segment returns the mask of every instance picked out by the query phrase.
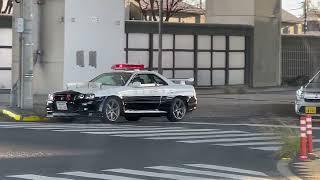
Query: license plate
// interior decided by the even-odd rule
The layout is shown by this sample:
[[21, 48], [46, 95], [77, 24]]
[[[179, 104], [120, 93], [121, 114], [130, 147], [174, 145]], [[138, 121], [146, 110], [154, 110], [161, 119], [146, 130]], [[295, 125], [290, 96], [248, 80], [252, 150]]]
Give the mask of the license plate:
[[308, 114], [316, 114], [317, 110], [317, 108], [315, 107], [306, 107], [305, 109], [305, 113]]
[[57, 110], [65, 111], [68, 110], [67, 103], [68, 102], [62, 101], [58, 101], [56, 102]]

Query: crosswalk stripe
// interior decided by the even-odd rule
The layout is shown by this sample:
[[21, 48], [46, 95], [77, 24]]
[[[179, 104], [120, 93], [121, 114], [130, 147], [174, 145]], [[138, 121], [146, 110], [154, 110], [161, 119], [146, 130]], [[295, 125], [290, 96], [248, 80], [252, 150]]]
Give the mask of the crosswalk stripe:
[[269, 141], [271, 142], [252, 142], [240, 143], [236, 143], [220, 144], [212, 144], [212, 145], [227, 146], [246, 146], [261, 145], [280, 145], [284, 143], [273, 141]]
[[62, 125], [56, 124], [2, 124], [1, 126], [0, 124], [0, 128], [29, 128], [54, 127], [71, 128], [85, 128], [89, 127], [98, 128], [110, 127], [119, 128], [154, 128], [158, 128], [161, 126], [142, 126], [126, 125], [122, 125], [118, 126], [114, 125], [103, 125], [99, 124], [95, 125], [77, 124], [68, 125], [66, 124]]
[[242, 169], [229, 167], [213, 165], [203, 164], [184, 164], [187, 166], [201, 168], [216, 170], [228, 171], [229, 172], [239, 173], [253, 175], [258, 176], [262, 176], [266, 177], [269, 176], [264, 173], [256, 171]]
[[119, 135], [115, 135], [113, 136], [122, 137], [146, 137], [163, 136], [176, 136], [193, 135], [204, 135], [221, 134], [242, 133], [246, 133], [248, 132], [240, 131], [218, 131], [217, 129], [213, 129], [216, 131], [204, 132], [187, 132], [179, 133], [181, 132], [167, 133], [157, 133], [141, 134], [137, 134]]
[[144, 176], [155, 177], [159, 178], [163, 178], [179, 180], [213, 180], [212, 178], [202, 178], [193, 176], [189, 176], [173, 174], [165, 173], [161, 173], [146, 171], [135, 170], [127, 169], [111, 169], [109, 170], [103, 170], [106, 171], [120, 173], [135, 175]]
[[313, 142], [320, 143], [320, 139], [314, 139]]
[[160, 130], [175, 130], [184, 129], [180, 127], [176, 127], [178, 128], [91, 128], [75, 129], [66, 129], [58, 130], [54, 130], [52, 131], [61, 132], [76, 132], [91, 131], [89, 132], [101, 131], [105, 130], [110, 131], [141, 131]]
[[91, 173], [84, 172], [78, 171], [74, 171], [76, 172], [70, 172], [60, 173], [58, 174], [65, 175], [81, 177], [90, 178], [100, 179], [115, 180], [142, 180], [144, 179], [136, 178], [122, 176], [112, 175], [105, 174]]
[[280, 150], [281, 147], [279, 146], [267, 146], [265, 147], [250, 147], [248, 148], [256, 150], [271, 151], [275, 151]]
[[280, 137], [251, 137], [249, 138], [229, 138], [217, 139], [213, 139], [197, 140], [180, 141], [177, 142], [188, 143], [205, 143], [209, 142], [213, 143], [218, 142], [228, 142], [245, 141], [250, 141], [267, 140], [271, 140], [280, 139]]
[[38, 175], [30, 174], [26, 174], [24, 175], [20, 175], [8, 176], [6, 177], [13, 178], [27, 179], [30, 180], [73, 180], [71, 179], [65, 178], [51, 177]]
[[116, 126], [37, 126], [33, 127], [34, 126], [30, 127], [26, 127], [24, 128], [31, 129], [40, 129], [38, 130], [45, 129], [55, 129], [53, 128], [59, 129], [63, 129], [67, 130], [76, 129], [74, 130], [81, 129], [122, 129], [124, 130], [132, 128], [133, 129], [143, 130], [158, 129], [182, 129], [182, 127], [154, 127], [150, 128], [150, 127], [147, 128], [139, 126], [126, 127]]
[[249, 134], [231, 134], [215, 135], [198, 136], [190, 136], [174, 137], [158, 137], [146, 138], [144, 139], [161, 140], [178, 140], [191, 139], [195, 139], [212, 138], [229, 137], [243, 137], [260, 136], [264, 136], [275, 135], [272, 133], [253, 133]]
[[263, 180], [267, 180], [264, 178], [256, 177], [241, 175], [233, 174], [229, 174], [220, 172], [216, 172], [201, 170], [197, 170], [185, 168], [172, 167], [168, 166], [158, 166], [154, 167], [150, 167], [148, 168], [153, 169], [165, 171], [171, 171], [183, 173], [188, 173], [192, 174], [205, 175], [209, 176], [226, 178], [239, 179], [248, 179]]
[[150, 130], [146, 131], [126, 131], [110, 132], [80, 132], [83, 133], [89, 134], [104, 135], [121, 134], [139, 134], [150, 133], [154, 133], [171, 132], [198, 132], [213, 131], [213, 129], [181, 129], [179, 130], [158, 130], [154, 131]]

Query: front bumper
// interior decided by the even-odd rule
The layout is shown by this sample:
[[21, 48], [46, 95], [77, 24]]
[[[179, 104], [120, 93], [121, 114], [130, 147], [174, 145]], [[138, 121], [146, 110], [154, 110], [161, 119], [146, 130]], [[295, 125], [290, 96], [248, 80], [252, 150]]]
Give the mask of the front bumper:
[[301, 115], [307, 115], [306, 110], [305, 112], [306, 107], [316, 107], [316, 112], [315, 114], [311, 114], [309, 115], [316, 116], [320, 117], [320, 102], [307, 102], [303, 99], [297, 99], [295, 102], [295, 110], [296, 114]]
[[87, 117], [100, 117], [101, 115], [100, 107], [101, 101], [91, 100], [89, 101], [66, 102], [67, 104], [67, 110], [58, 110], [56, 103], [56, 101], [48, 101], [47, 104], [46, 108], [47, 112], [47, 117], [52, 118], [63, 118], [80, 117], [78, 116]]

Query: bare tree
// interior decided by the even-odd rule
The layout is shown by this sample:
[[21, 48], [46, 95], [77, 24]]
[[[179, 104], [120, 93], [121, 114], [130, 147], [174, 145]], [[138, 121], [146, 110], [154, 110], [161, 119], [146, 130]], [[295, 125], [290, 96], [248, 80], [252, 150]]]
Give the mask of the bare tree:
[[[148, 15], [149, 15], [153, 18], [150, 20], [154, 21], [158, 21], [158, 18], [157, 18], [159, 10], [160, 4], [159, 5], [159, 0], [135, 0], [139, 5], [141, 13], [143, 14], [144, 18], [147, 21], [151, 19], [148, 19]], [[175, 16], [178, 13], [186, 9], [187, 7], [186, 3], [183, 2], [183, 0], [164, 0], [164, 6], [163, 10], [164, 16], [165, 17], [164, 21], [169, 21], [171, 17]]]

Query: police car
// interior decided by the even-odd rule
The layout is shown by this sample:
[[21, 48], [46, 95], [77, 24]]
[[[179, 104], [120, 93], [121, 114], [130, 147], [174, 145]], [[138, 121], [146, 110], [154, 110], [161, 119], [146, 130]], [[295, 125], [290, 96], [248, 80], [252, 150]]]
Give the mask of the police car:
[[195, 89], [192, 85], [185, 85], [194, 79], [179, 79], [171, 80], [153, 71], [144, 71], [144, 65], [124, 64], [117, 64], [112, 67], [112, 72], [102, 74], [90, 81], [85, 83], [71, 83], [67, 84], [66, 90], [48, 95], [47, 108], [47, 116], [53, 118], [68, 118], [72, 119], [77, 116], [98, 117], [104, 122], [118, 122], [123, 117], [129, 121], [136, 121], [145, 116], [166, 116], [169, 121], [175, 122], [184, 119], [187, 113], [196, 109], [197, 101]]

